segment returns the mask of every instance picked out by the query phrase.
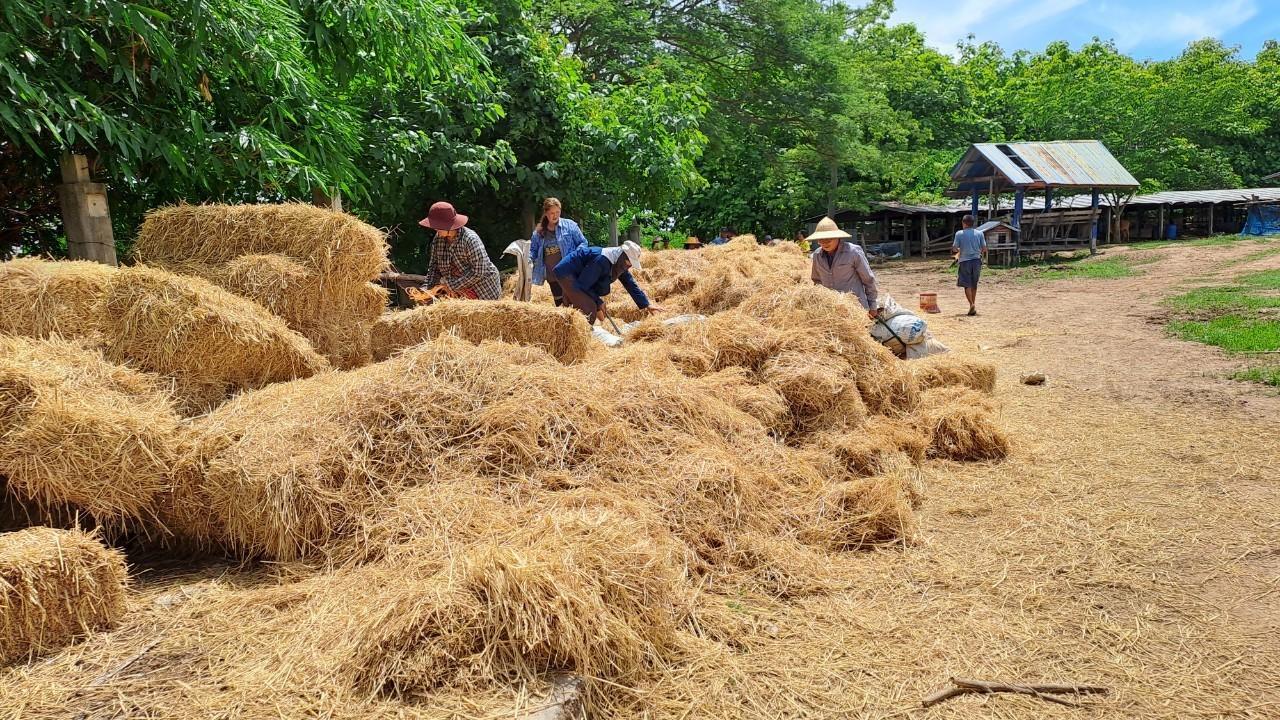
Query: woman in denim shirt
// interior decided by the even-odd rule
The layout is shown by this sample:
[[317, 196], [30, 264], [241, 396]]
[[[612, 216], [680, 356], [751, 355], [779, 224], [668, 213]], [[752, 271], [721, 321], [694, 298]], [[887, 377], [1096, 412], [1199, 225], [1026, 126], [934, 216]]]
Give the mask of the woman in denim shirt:
[[543, 201], [543, 216], [540, 224], [536, 226], [530, 240], [530, 259], [532, 263], [532, 284], [541, 285], [545, 279], [548, 283], [556, 306], [565, 305], [562, 289], [556, 278], [554, 271], [556, 264], [578, 247], [586, 247], [588, 243], [578, 225], [572, 220], [561, 217], [561, 202], [552, 196]]

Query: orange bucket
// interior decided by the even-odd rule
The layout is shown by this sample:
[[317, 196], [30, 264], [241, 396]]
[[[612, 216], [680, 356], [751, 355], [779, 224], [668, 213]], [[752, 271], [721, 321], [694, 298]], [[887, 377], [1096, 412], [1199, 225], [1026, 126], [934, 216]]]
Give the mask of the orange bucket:
[[919, 294], [919, 305], [922, 310], [928, 313], [939, 313], [941, 312], [937, 302], [937, 292], [925, 292]]

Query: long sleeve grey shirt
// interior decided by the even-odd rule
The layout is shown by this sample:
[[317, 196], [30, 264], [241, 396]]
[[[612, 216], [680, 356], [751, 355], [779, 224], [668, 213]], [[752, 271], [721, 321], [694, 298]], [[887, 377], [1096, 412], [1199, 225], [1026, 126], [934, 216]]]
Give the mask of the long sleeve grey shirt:
[[820, 248], [814, 251], [811, 256], [812, 265], [811, 278], [815, 283], [836, 291], [850, 293], [856, 296], [865, 309], [876, 307], [878, 292], [875, 275], [872, 271], [862, 248], [851, 242], [842, 241], [833, 255], [828, 255]]

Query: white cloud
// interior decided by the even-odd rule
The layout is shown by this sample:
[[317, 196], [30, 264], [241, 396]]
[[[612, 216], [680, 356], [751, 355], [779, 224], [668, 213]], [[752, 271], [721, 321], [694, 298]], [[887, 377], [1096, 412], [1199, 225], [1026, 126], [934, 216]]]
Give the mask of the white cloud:
[[1100, 2], [1093, 10], [1092, 19], [1107, 29], [1121, 49], [1128, 50], [1153, 42], [1179, 44], [1208, 37], [1219, 37], [1251, 20], [1259, 12], [1255, 0], [1228, 0], [1216, 4], [1184, 0], [1177, 3], [1168, 3], [1163, 7], [1134, 7], [1132, 3]]

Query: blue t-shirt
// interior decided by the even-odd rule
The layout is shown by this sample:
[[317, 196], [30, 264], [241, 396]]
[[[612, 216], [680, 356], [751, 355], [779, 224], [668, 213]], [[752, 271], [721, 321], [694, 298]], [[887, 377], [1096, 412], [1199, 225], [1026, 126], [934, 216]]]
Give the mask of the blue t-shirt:
[[981, 250], [986, 247], [985, 235], [974, 228], [963, 229], [956, 233], [952, 248], [959, 250], [958, 261], [962, 262], [981, 258]]

